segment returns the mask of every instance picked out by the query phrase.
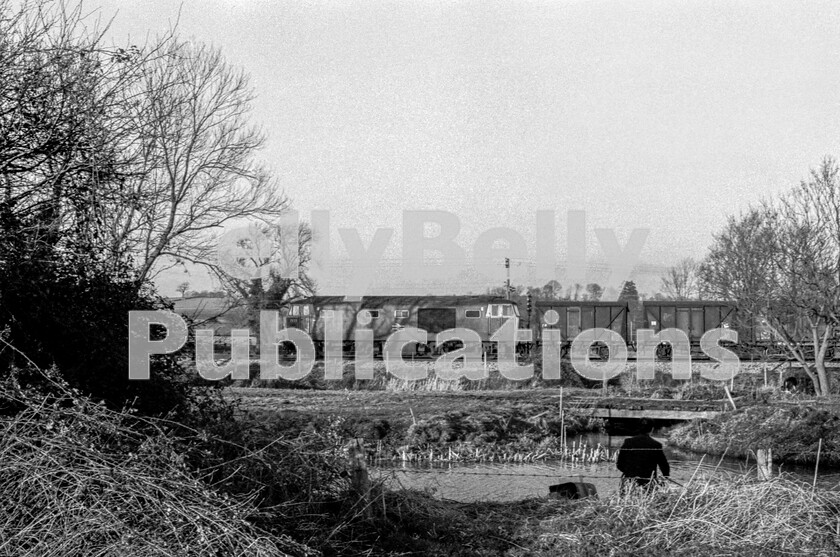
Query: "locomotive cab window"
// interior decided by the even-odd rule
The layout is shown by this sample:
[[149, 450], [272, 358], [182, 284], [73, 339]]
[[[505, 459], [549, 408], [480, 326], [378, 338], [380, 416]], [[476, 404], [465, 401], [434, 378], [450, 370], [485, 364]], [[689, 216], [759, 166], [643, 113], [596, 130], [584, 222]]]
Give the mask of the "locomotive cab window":
[[488, 304], [487, 315], [489, 317], [508, 317], [519, 314], [514, 312], [514, 306], [510, 304]]
[[289, 315], [292, 316], [300, 316], [301, 314], [301, 306], [297, 305], [292, 305], [290, 308]]
[[394, 311], [394, 314], [395, 318], [408, 318], [409, 316], [409, 311], [404, 309], [399, 309]]
[[465, 310], [465, 317], [468, 318], [480, 318], [481, 314], [481, 310], [473, 309], [467, 309], [469, 310]]
[[367, 310], [371, 318], [374, 319], [379, 318], [380, 314], [380, 311], [378, 310]]

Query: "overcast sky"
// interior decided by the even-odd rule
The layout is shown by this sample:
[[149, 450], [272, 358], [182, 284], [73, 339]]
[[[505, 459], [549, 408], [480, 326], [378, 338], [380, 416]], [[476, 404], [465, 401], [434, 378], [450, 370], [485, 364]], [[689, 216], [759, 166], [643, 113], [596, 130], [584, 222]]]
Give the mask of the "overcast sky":
[[[263, 155], [305, 219], [313, 209], [330, 209], [333, 227], [357, 228], [366, 243], [378, 227], [396, 228], [392, 257], [398, 257], [402, 210], [439, 209], [457, 214], [463, 228], [458, 240], [468, 252], [478, 234], [494, 226], [514, 227], [533, 247], [536, 209], [557, 211], [558, 257], [564, 257], [566, 211], [585, 210], [588, 228], [612, 228], [623, 242], [634, 228], [651, 229], [641, 259], [666, 266], [685, 256], [701, 257], [727, 216], [768, 195], [793, 186], [828, 154], [840, 156], [840, 2], [314, 2], [244, 1], [184, 2], [159, 1], [87, 2], [86, 7], [107, 17], [117, 14], [110, 33], [116, 42], [140, 42], [178, 22], [179, 35], [221, 47], [228, 60], [249, 72], [257, 95], [253, 115], [269, 137]], [[658, 279], [649, 271], [637, 277], [647, 291], [655, 290]], [[180, 276], [163, 282], [163, 293], [173, 293]], [[481, 285], [459, 284], [452, 289], [482, 291]], [[589, 256], [600, 256], [592, 236]]]

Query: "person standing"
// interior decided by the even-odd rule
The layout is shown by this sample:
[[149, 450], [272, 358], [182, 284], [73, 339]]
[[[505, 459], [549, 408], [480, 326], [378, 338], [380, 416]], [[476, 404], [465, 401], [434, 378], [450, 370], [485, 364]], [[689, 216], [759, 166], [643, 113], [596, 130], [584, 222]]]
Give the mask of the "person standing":
[[649, 491], [655, 485], [656, 473], [658, 467], [664, 477], [670, 477], [670, 467], [661, 444], [650, 436], [652, 429], [652, 423], [648, 420], [642, 420], [637, 435], [626, 439], [622, 445], [617, 458], [616, 466], [622, 473], [620, 492], [624, 493], [629, 482], [633, 482]]

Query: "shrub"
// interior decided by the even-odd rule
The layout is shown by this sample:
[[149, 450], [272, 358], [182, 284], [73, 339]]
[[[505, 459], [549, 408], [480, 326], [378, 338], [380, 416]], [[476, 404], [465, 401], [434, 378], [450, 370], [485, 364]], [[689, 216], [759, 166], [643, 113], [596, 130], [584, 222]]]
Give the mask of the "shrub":
[[[25, 369], [35, 367], [42, 369], [56, 366], [70, 385], [118, 409], [127, 403], [148, 414], [162, 414], [175, 410], [186, 401], [191, 391], [190, 379], [174, 355], [153, 358], [150, 381], [132, 381], [128, 380], [128, 311], [165, 309], [164, 302], [132, 281], [129, 274], [75, 258], [42, 256], [47, 258], [24, 257], [0, 264], [0, 329], [4, 330], [4, 350], [0, 350], [0, 377], [14, 367]], [[43, 378], [37, 373], [19, 377], [23, 382], [38, 382]]]

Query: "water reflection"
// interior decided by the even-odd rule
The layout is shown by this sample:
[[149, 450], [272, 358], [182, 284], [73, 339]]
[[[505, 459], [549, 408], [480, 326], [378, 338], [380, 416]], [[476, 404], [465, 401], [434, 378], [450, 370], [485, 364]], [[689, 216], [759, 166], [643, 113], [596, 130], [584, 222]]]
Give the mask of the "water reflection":
[[[390, 486], [432, 490], [437, 497], [465, 502], [476, 501], [508, 501], [547, 496], [550, 485], [567, 481], [581, 481], [594, 484], [600, 497], [610, 496], [618, 491], [620, 474], [612, 462], [585, 464], [560, 461], [525, 464], [508, 464], [490, 463], [480, 464], [452, 463], [424, 464], [408, 463], [376, 468], [374, 473], [386, 477]], [[697, 481], [729, 475], [755, 474], [753, 459], [749, 468], [745, 460], [707, 456], [673, 449], [667, 446], [666, 440], [654, 433], [654, 437], [663, 443], [671, 468], [671, 479], [684, 485], [693, 477]], [[608, 447], [613, 454], [628, 436], [588, 435], [569, 440]], [[784, 466], [783, 471], [809, 483], [813, 478], [813, 468]], [[820, 476], [818, 486], [834, 489], [840, 480], [836, 471]]]

